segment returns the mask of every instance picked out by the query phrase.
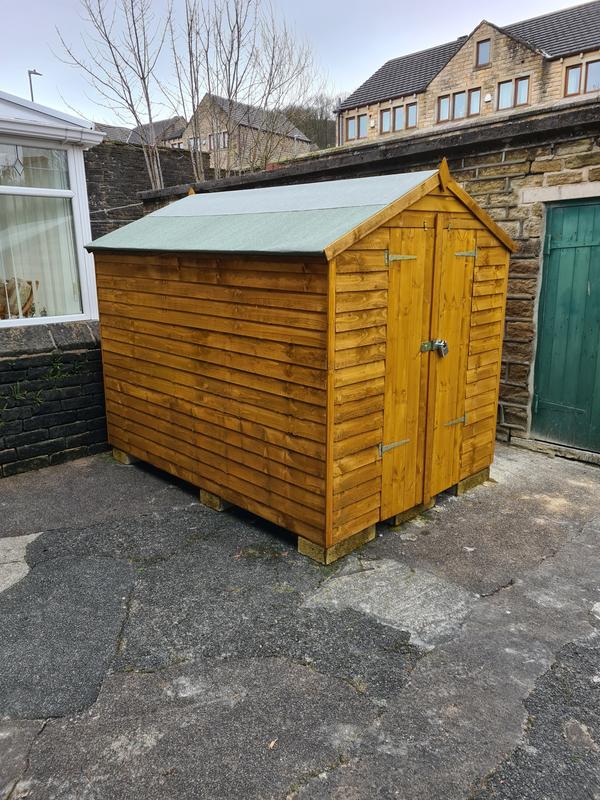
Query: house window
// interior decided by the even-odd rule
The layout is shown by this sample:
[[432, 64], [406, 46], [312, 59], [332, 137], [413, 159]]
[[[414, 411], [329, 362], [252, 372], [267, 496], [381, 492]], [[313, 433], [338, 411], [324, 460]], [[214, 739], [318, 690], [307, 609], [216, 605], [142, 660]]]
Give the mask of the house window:
[[75, 194], [71, 188], [68, 150], [61, 148], [49, 148], [0, 142], [0, 320], [11, 320], [80, 315], [83, 311], [73, 205]]
[[498, 84], [498, 108], [499, 110], [511, 108], [513, 104], [513, 81], [505, 81]]
[[489, 65], [491, 58], [491, 40], [489, 39], [488, 39], [477, 42], [476, 48], [476, 66], [480, 67]]
[[515, 92], [514, 105], [517, 106], [527, 105], [529, 98], [529, 77], [524, 77], [522, 78], [518, 78], [515, 82]]
[[481, 97], [481, 89], [479, 88], [469, 90], [468, 111], [468, 116], [474, 116], [479, 115], [480, 111]]
[[380, 133], [389, 133], [391, 130], [391, 109], [385, 109], [380, 112]]
[[415, 128], [417, 125], [417, 103], [406, 104], [406, 128]]
[[405, 125], [405, 119], [404, 106], [398, 106], [393, 109], [394, 121], [394, 131], [399, 131], [404, 129]]
[[209, 151], [213, 151], [214, 149], [214, 134], [210, 133], [208, 137], [208, 141]]
[[358, 137], [359, 139], [367, 137], [367, 114], [362, 114], [357, 116], [358, 126]]
[[586, 70], [585, 91], [590, 92], [600, 90], [600, 61], [592, 61], [587, 63]]
[[352, 140], [356, 139], [356, 117], [350, 117], [346, 119], [346, 140]]
[[223, 149], [227, 149], [228, 145], [228, 131], [224, 131], [220, 133], [219, 137], [220, 141], [219, 143], [221, 148]]
[[464, 91], [453, 94], [453, 119], [460, 119], [466, 117], [466, 92]]
[[566, 96], [579, 94], [581, 90], [582, 65], [575, 65], [568, 67], [567, 66], [565, 80], [565, 94]]
[[450, 97], [447, 95], [438, 98], [438, 122], [448, 121], [450, 117]]

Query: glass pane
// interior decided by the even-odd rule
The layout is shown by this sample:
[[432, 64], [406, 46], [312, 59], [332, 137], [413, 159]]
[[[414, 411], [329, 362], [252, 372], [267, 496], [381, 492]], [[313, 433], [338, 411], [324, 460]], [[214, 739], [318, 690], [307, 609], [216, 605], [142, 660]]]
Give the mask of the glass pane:
[[455, 119], [462, 118], [466, 116], [466, 92], [460, 92], [453, 95], [453, 116]]
[[367, 115], [358, 115], [358, 138], [365, 138], [367, 135]]
[[586, 92], [600, 90], [600, 61], [595, 61], [587, 63], [586, 78]]
[[352, 117], [347, 119], [347, 139], [356, 139], [356, 118]]
[[417, 104], [413, 103], [406, 106], [407, 112], [407, 127], [416, 127], [417, 123]]
[[576, 94], [580, 92], [581, 74], [581, 66], [576, 66], [567, 68], [566, 94]]
[[391, 114], [390, 110], [385, 110], [381, 112], [381, 133], [385, 133], [390, 132], [391, 128]]
[[402, 106], [394, 108], [394, 131], [402, 130], [404, 127], [404, 108], [405, 107]]
[[0, 143], [0, 185], [43, 188], [69, 189], [69, 182], [67, 156], [66, 150], [51, 149], [38, 147], [26, 147], [17, 145]]
[[486, 40], [477, 43], [477, 65], [480, 66], [486, 65], [490, 63], [490, 40]]
[[71, 200], [67, 198], [0, 195], [0, 307], [0, 319], [70, 315], [81, 313], [82, 307], [74, 238]]
[[469, 115], [476, 115], [480, 113], [480, 107], [481, 91], [478, 89], [474, 90], [471, 90], [469, 94]]
[[440, 97], [439, 100], [438, 113], [438, 117], [439, 121], [444, 121], [449, 119], [450, 107], [450, 101], [448, 96], [444, 97]]
[[523, 105], [528, 102], [529, 78], [521, 78], [516, 81], [516, 105]]
[[503, 109], [512, 107], [512, 81], [508, 81], [499, 84], [498, 95], [498, 108]]

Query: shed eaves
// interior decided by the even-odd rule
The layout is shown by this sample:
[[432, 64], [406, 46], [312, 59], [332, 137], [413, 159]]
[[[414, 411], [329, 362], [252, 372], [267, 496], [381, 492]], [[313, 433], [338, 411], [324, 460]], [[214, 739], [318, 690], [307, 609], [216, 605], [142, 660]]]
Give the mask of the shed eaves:
[[214, 193], [189, 196], [94, 241], [87, 247], [91, 251], [123, 250], [130, 251], [283, 254], [322, 254], [327, 246], [434, 175], [436, 170], [411, 173]]

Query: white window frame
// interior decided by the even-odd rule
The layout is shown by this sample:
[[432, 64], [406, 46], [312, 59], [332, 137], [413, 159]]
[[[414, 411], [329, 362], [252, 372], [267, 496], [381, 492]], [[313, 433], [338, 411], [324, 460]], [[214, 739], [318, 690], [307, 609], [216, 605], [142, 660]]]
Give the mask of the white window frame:
[[48, 139], [26, 138], [16, 135], [1, 134], [0, 143], [19, 146], [45, 148], [66, 151], [70, 189], [66, 190], [32, 187], [0, 186], [0, 195], [12, 195], [46, 197], [61, 197], [71, 199], [74, 230], [75, 254], [78, 271], [82, 306], [82, 312], [78, 314], [0, 320], [0, 329], [10, 327], [43, 325], [53, 323], [92, 320], [98, 320], [98, 307], [94, 263], [93, 256], [85, 250], [85, 244], [90, 242], [92, 237], [83, 152], [83, 148], [64, 144]]

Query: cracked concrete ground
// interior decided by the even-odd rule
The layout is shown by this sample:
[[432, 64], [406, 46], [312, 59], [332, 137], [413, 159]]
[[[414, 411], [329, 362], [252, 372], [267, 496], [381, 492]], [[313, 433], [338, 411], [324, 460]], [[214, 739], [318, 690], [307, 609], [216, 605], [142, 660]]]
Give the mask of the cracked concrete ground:
[[600, 800], [600, 468], [499, 446], [491, 482], [459, 498], [446, 497], [430, 512], [396, 530], [380, 526], [380, 536], [365, 548], [331, 567], [322, 567], [296, 554], [294, 538], [240, 510], [217, 514], [198, 505], [194, 491], [148, 468], [120, 466], [104, 455], [0, 481], [0, 795], [1, 800], [123, 800], [131, 798], [362, 800], [374, 798], [504, 800]]

